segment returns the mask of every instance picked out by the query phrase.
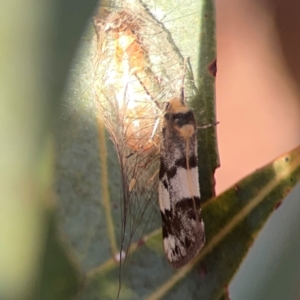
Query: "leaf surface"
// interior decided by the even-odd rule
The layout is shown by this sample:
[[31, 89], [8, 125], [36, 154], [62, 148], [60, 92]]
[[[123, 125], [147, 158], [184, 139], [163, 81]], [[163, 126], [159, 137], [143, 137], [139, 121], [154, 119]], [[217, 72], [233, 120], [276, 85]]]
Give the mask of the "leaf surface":
[[[184, 267], [178, 271], [174, 271], [166, 262], [161, 244], [161, 235], [160, 231], [147, 238], [145, 244], [138, 247], [131, 262], [130, 269], [123, 284], [124, 292], [121, 293], [121, 299], [181, 299], [185, 297], [189, 299], [199, 298], [204, 299], [219, 299], [225, 296], [231, 279], [253, 243], [258, 232], [271, 214], [277, 209], [278, 204], [282, 202], [300, 178], [300, 148], [298, 147], [250, 175], [219, 196], [208, 201], [203, 207], [203, 215], [206, 225], [207, 243], [193, 263]], [[96, 269], [91, 272], [82, 300], [101, 293], [99, 282], [104, 286], [117, 287], [118, 283], [117, 265], [115, 269]], [[109, 294], [102, 294], [103, 298], [110, 299]]]

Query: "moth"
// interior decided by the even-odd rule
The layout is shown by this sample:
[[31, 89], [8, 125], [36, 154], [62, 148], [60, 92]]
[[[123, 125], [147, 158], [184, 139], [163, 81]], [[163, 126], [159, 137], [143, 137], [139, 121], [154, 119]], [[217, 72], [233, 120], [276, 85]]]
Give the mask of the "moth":
[[159, 204], [161, 212], [163, 241], [164, 247], [168, 260], [174, 268], [179, 268], [185, 265], [199, 253], [205, 242], [204, 223], [201, 217], [200, 198], [200, 193], [198, 180], [196, 122], [193, 111], [188, 108], [184, 101], [184, 89], [183, 86], [180, 98], [173, 98], [168, 101], [163, 118], [162, 139], [160, 150], [159, 193]]

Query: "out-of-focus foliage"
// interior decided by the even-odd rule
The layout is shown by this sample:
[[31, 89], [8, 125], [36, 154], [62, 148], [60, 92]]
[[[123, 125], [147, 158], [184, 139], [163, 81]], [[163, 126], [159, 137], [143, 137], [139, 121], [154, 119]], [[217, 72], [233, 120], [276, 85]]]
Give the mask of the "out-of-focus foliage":
[[[76, 2], [72, 1], [27, 1], [25, 6], [23, 1], [14, 0], [0, 4], [1, 49], [0, 62], [1, 99], [0, 104], [0, 142], [1, 146], [0, 169], [0, 298], [5, 300], [18, 299], [67, 299], [76, 292], [78, 285], [77, 273], [67, 254], [56, 239], [55, 227], [52, 214], [54, 198], [52, 183], [54, 179], [54, 149], [53, 136], [54, 126], [57, 122], [61, 96], [70, 64], [83, 28], [95, 5], [95, 1]], [[44, 274], [48, 285], [52, 287], [51, 296], [44, 288]]]

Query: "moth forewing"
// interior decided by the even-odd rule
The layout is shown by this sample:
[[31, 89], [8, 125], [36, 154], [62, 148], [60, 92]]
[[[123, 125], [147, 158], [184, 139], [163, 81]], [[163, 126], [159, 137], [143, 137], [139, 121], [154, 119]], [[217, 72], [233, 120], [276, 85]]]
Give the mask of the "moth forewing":
[[196, 123], [194, 113], [187, 107], [182, 99], [178, 98], [169, 100], [163, 119], [162, 140], [160, 150], [159, 192], [159, 204], [161, 212], [162, 222], [163, 242], [165, 251], [168, 259], [172, 266], [176, 268], [182, 267], [197, 255], [203, 246], [205, 242], [204, 224], [201, 217], [200, 196], [198, 177], [197, 154]]

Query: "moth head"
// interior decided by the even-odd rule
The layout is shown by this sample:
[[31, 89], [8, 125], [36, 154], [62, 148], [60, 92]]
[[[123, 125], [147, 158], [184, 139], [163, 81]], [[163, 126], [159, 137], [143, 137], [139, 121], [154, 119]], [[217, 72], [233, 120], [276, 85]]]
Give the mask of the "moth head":
[[186, 140], [191, 138], [195, 134], [196, 128], [196, 123], [194, 115], [192, 111], [184, 104], [182, 102], [179, 98], [170, 99], [166, 107], [164, 116], [165, 120], [165, 125], [169, 128], [173, 128], [180, 136]]
[[185, 104], [182, 100], [181, 98], [171, 98], [167, 103], [165, 109], [165, 113], [178, 113], [183, 112], [183, 113], [188, 111], [189, 110]]

